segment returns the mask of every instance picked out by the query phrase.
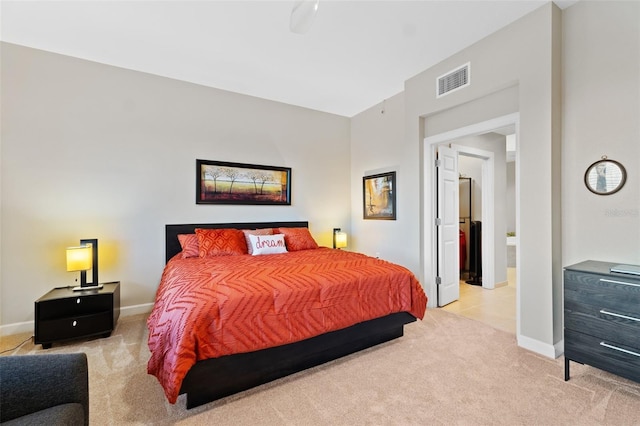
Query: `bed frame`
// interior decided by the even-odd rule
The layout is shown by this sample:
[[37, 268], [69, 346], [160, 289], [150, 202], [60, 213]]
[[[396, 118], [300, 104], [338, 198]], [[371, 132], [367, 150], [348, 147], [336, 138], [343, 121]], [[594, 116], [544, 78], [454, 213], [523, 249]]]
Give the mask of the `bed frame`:
[[[379, 344], [403, 336], [403, 328], [405, 324], [413, 322], [417, 319], [405, 311], [360, 323], [347, 328], [331, 332], [298, 342], [252, 352], [224, 356], [217, 358], [199, 361], [190, 369], [182, 383], [180, 394], [186, 393], [187, 398], [186, 407], [189, 409], [257, 386]], [[182, 234], [194, 233], [196, 228], [217, 229], [224, 228], [249, 229], [287, 227], [308, 227], [308, 222], [296, 221], [288, 222], [236, 223], [166, 225], [166, 257], [167, 261], [181, 250], [177, 235]]]

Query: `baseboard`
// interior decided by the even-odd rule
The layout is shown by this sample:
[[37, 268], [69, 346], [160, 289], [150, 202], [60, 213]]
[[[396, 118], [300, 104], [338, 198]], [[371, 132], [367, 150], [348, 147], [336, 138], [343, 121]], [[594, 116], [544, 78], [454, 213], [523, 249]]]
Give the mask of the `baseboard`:
[[547, 357], [554, 359], [560, 356], [564, 351], [564, 343], [562, 340], [554, 345], [547, 344], [531, 338], [521, 335], [517, 335], [517, 342], [518, 346], [531, 351]]
[[[0, 325], [0, 336], [5, 336], [29, 332], [33, 333], [34, 329], [34, 320], [24, 322]], [[120, 309], [120, 318], [141, 314], [145, 314], [151, 312], [154, 303], [146, 303], [137, 305], [122, 307]]]
[[131, 316], [141, 314], [145, 314], [150, 313], [153, 307], [154, 303], [145, 303], [147, 304], [142, 304], [124, 307], [121, 307], [120, 312], [120, 316], [123, 317]]
[[556, 354], [556, 358], [564, 354], [564, 340], [562, 340], [560, 341], [554, 345], [555, 352]]
[[28, 322], [23, 322], [4, 325], [0, 325], [0, 336], [5, 336], [23, 333], [29, 332], [33, 333], [34, 329], [34, 321], [26, 321]]
[[508, 286], [508, 281], [505, 281], [496, 283], [495, 282], [494, 289]]

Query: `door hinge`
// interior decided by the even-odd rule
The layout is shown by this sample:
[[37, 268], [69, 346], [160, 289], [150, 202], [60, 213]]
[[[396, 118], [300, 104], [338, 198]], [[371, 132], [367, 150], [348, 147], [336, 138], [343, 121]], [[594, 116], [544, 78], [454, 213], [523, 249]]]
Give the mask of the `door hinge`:
[[442, 222], [440, 218], [436, 218], [435, 221], [435, 226], [441, 226]]
[[441, 278], [440, 276], [436, 276], [435, 279], [436, 285], [440, 285], [441, 283]]
[[440, 159], [436, 159], [434, 163], [435, 163], [435, 166], [436, 168], [441, 166], [441, 161]]

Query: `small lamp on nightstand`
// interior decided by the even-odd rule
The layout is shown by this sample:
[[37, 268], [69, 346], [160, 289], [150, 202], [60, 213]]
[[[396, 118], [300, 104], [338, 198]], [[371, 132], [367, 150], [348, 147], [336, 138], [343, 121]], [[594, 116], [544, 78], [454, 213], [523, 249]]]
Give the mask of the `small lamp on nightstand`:
[[[72, 288], [76, 291], [99, 289], [103, 287], [98, 281], [98, 239], [80, 239], [80, 246], [66, 248], [67, 268], [68, 272], [81, 271], [81, 281], [80, 286]], [[92, 270], [92, 282], [87, 283], [87, 270]]]
[[335, 248], [339, 249], [347, 247], [347, 236], [346, 232], [342, 232], [340, 228], [334, 228], [333, 231], [333, 248]]

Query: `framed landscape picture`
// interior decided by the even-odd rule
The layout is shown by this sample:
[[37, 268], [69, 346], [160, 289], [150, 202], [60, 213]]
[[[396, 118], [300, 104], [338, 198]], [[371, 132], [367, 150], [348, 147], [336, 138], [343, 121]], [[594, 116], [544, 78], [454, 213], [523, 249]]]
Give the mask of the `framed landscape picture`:
[[372, 175], [363, 177], [363, 219], [396, 220], [396, 171]]
[[265, 205], [291, 205], [291, 168], [204, 160], [197, 159], [196, 164], [196, 204], [242, 204]]

